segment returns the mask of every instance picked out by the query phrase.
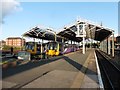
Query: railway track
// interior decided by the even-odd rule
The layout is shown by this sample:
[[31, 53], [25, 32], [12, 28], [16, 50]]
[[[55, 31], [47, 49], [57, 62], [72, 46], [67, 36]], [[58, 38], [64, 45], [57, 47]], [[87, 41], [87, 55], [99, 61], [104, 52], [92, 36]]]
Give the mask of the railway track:
[[104, 86], [104, 89], [107, 90], [116, 90], [120, 89], [120, 70], [112, 63], [110, 63], [112, 62], [106, 59], [106, 58], [100, 51], [96, 50], [96, 54], [98, 58], [98, 62], [100, 69], [103, 82]]

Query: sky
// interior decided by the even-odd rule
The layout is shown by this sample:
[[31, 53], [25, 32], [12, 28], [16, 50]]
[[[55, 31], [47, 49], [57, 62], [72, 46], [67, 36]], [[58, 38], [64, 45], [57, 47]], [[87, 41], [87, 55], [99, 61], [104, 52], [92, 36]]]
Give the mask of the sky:
[[115, 29], [115, 34], [118, 34], [118, 3], [116, 2], [20, 2], [19, 5], [21, 9], [10, 14], [6, 16], [3, 20], [2, 26], [2, 30], [0, 33], [3, 35], [0, 38], [1, 39], [5, 40], [8, 37], [14, 37], [16, 36], [21, 37], [22, 34], [34, 27], [39, 25], [40, 26], [50, 27], [54, 29], [55, 31], [59, 32], [58, 30], [68, 24], [71, 23], [77, 19], [77, 17], [78, 17], [89, 20], [94, 22], [101, 23], [102, 21], [103, 26], [105, 26], [113, 29], [114, 31]]

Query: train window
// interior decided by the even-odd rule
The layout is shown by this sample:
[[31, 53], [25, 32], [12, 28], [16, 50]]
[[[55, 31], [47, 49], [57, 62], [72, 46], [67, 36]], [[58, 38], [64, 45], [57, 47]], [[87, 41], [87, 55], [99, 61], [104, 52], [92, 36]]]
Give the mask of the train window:
[[26, 46], [26, 50], [34, 50], [34, 44], [27, 43]]
[[59, 44], [53, 43], [49, 43], [48, 45], [48, 49], [53, 50], [57, 49], [57, 45]]
[[34, 46], [31, 46], [31, 50], [34, 50]]
[[59, 51], [63, 51], [63, 47], [61, 43], [59, 46]]
[[54, 49], [57, 50], [57, 44], [54, 44]]

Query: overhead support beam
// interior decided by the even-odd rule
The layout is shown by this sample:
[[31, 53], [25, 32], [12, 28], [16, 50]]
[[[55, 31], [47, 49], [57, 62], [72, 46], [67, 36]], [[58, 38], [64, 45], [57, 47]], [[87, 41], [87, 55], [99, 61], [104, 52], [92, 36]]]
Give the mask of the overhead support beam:
[[112, 32], [112, 57], [114, 57], [114, 32]]

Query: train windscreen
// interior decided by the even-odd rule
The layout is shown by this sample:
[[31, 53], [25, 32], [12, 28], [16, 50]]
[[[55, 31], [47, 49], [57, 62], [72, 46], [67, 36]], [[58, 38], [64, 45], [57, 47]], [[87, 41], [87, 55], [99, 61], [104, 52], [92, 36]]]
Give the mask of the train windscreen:
[[57, 49], [57, 43], [49, 43], [48, 48], [49, 50], [53, 50]]
[[25, 49], [28, 50], [34, 50], [35, 44], [34, 42], [27, 42], [26, 45]]

